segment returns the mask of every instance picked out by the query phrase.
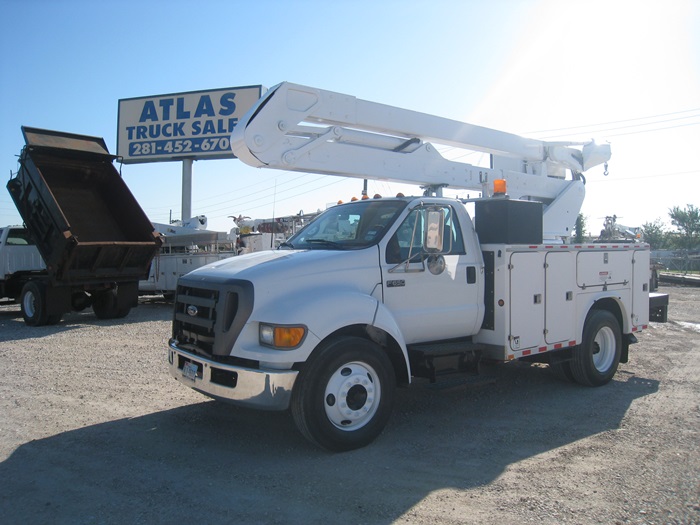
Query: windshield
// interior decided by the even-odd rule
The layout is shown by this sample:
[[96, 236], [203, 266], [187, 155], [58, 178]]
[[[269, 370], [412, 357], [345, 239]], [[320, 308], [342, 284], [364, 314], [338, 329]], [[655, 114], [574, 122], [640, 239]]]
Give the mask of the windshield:
[[376, 244], [381, 238], [407, 203], [400, 200], [365, 200], [337, 206], [329, 209], [320, 215], [307, 226], [285, 242], [281, 247], [297, 249], [361, 249]]

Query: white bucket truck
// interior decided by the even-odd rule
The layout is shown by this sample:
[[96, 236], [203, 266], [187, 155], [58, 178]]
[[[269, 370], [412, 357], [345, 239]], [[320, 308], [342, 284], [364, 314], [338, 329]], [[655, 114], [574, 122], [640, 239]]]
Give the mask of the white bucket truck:
[[[408, 385], [415, 376], [437, 381], [444, 373], [472, 371], [481, 360], [533, 360], [548, 363], [567, 378], [589, 387], [607, 384], [628, 356], [628, 347], [649, 322], [649, 247], [641, 244], [570, 244], [568, 240], [584, 197], [583, 171], [610, 158], [609, 145], [548, 143], [300, 85], [283, 83], [269, 90], [233, 131], [232, 148], [239, 159], [254, 166], [414, 183], [427, 189], [422, 196], [359, 200], [330, 208], [276, 250], [250, 254], [211, 264], [181, 277], [177, 290], [169, 361], [171, 374], [184, 384], [211, 397], [254, 408], [291, 411], [302, 435], [327, 450], [342, 451], [365, 446], [379, 435], [390, 417], [396, 387]], [[432, 143], [491, 153], [491, 168], [483, 168], [442, 158]], [[439, 196], [444, 186], [480, 190], [473, 223], [463, 202]]]

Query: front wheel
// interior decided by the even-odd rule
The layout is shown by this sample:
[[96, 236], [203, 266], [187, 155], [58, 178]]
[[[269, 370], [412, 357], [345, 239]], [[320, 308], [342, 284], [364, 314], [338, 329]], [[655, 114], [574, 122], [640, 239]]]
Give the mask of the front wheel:
[[571, 365], [571, 371], [575, 381], [585, 386], [599, 386], [608, 383], [616, 373], [620, 359], [622, 342], [621, 329], [616, 317], [610, 312], [606, 310], [593, 310], [589, 315], [584, 326], [582, 341], [579, 347], [575, 349]]
[[360, 448], [370, 443], [381, 433], [389, 419], [393, 404], [395, 377], [391, 363], [384, 351], [373, 342], [357, 337], [342, 337], [326, 343], [315, 352], [299, 374], [292, 394], [291, 409], [296, 424], [302, 434], [310, 441], [327, 450], [339, 452]]

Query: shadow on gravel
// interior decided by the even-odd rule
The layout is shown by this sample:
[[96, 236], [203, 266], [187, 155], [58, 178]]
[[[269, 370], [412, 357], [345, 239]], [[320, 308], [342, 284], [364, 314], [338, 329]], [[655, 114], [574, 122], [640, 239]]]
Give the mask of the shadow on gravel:
[[116, 420], [78, 429], [21, 445], [0, 466], [0, 479], [3, 485], [0, 508], [4, 523], [341, 523], [391, 524], [434, 490], [452, 487], [464, 490], [492, 483], [509, 465], [598, 434], [616, 431], [633, 401], [656, 392], [659, 384], [621, 371], [610, 385], [593, 390], [555, 381], [545, 368], [518, 364], [496, 367], [494, 385], [434, 392], [419, 385], [398, 392], [394, 417], [382, 436], [369, 447], [343, 454], [329, 454], [309, 446], [297, 432], [289, 413], [257, 412], [209, 401], [129, 419]]
[[158, 297], [152, 298], [140, 298], [138, 307], [132, 309], [126, 317], [119, 319], [102, 320], [97, 318], [91, 307], [79, 312], [71, 312], [64, 314], [61, 321], [57, 324], [34, 327], [25, 325], [20, 308], [0, 310], [0, 341], [23, 340], [44, 337], [59, 333], [72, 331], [80, 328], [85, 325], [96, 326], [122, 326], [147, 321], [172, 320], [173, 308], [172, 302], [168, 302]]

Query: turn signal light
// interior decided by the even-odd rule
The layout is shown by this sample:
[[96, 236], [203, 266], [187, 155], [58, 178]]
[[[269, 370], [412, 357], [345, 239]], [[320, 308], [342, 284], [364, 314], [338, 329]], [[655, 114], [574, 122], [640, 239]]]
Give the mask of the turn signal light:
[[259, 334], [261, 344], [280, 349], [292, 349], [298, 347], [302, 342], [306, 334], [306, 327], [302, 326], [277, 326], [261, 324]]

